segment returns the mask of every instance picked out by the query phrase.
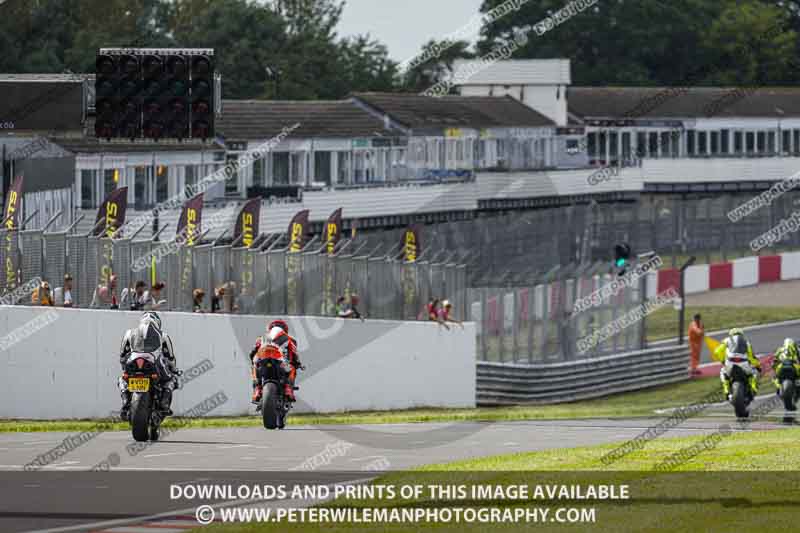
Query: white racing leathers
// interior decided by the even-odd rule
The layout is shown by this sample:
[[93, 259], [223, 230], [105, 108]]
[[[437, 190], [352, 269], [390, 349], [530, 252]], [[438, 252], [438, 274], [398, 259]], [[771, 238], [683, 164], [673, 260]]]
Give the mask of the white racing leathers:
[[758, 368], [753, 366], [747, 353], [752, 353], [752, 349], [748, 343], [744, 346], [739, 346], [740, 350], [732, 351], [730, 348], [726, 349], [726, 358], [720, 370], [720, 378], [726, 391], [728, 390], [728, 383], [734, 367], [739, 367], [744, 373], [757, 381], [759, 377], [760, 372]]
[[[171, 339], [168, 334], [163, 334], [162, 339], [161, 353], [156, 354], [156, 365], [159, 371], [164, 392], [162, 399], [162, 409], [166, 411], [170, 409], [172, 398], [172, 391], [180, 388], [180, 383], [178, 379], [179, 372], [177, 366], [174, 348]], [[123, 373], [128, 358], [132, 352], [131, 347], [131, 338], [133, 334], [133, 330], [128, 329], [124, 335], [121, 344], [120, 362]], [[131, 394], [127, 389], [127, 382], [120, 376], [118, 380], [118, 385], [121, 395], [123, 403], [122, 410], [126, 412], [130, 405]]]

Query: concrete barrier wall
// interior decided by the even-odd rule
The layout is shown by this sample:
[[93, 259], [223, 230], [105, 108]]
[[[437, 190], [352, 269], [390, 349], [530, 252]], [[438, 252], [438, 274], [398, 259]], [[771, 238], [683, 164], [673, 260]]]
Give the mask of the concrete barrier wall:
[[[301, 359], [308, 369], [298, 375], [298, 399], [296, 412], [335, 412], [339, 411], [401, 409], [424, 406], [473, 407], [476, 399], [475, 328], [473, 323], [447, 331], [433, 323], [298, 317], [288, 319], [291, 331], [298, 341]], [[0, 331], [5, 338], [17, 328], [55, 312], [39, 331], [2, 349], [7, 343], [0, 338], [0, 356], [5, 364], [0, 379], [0, 418], [52, 419], [102, 417], [120, 408], [117, 380], [120, 373], [118, 355], [122, 333], [137, 323], [139, 312], [1, 306], [0, 311]], [[255, 338], [265, 330], [266, 317], [176, 313], [161, 313], [165, 330], [172, 336], [180, 368], [185, 370], [208, 358], [214, 367], [175, 393], [173, 408], [176, 414], [189, 409], [222, 389], [229, 401], [209, 415], [242, 415], [255, 412], [249, 401], [251, 392], [248, 354]]]
[[759, 257], [746, 257], [744, 258], [736, 259], [732, 261], [733, 265], [733, 286], [734, 288], [757, 285], [759, 280], [758, 274], [759, 264]]
[[[789, 252], [783, 254], [768, 256], [754, 256], [737, 259], [730, 262], [707, 265], [695, 265], [687, 269], [685, 281], [685, 294], [692, 294], [704, 292], [711, 290], [736, 288], [787, 280], [800, 279], [800, 252]], [[651, 298], [670, 287], [679, 288], [679, 270], [671, 268], [663, 268], [656, 273], [647, 273], [647, 297]]]
[[709, 290], [709, 265], [695, 265], [687, 268], [685, 273], [684, 286], [685, 294], [691, 294], [705, 292]]
[[781, 280], [785, 280], [800, 279], [800, 252], [788, 252], [786, 253], [780, 254], [781, 258]]

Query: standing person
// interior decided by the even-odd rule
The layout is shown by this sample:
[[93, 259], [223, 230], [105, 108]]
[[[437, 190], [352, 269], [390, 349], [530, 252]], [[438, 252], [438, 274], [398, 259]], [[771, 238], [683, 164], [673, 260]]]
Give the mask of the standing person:
[[224, 302], [223, 302], [225, 294], [225, 286], [223, 285], [216, 288], [212, 296], [211, 301], [211, 313], [216, 313], [220, 312]]
[[203, 300], [205, 293], [203, 290], [198, 288], [193, 291], [193, 312], [200, 313], [204, 312], [202, 305], [203, 305]]
[[698, 375], [701, 373], [698, 369], [704, 336], [704, 326], [703, 326], [700, 314], [695, 314], [688, 330], [688, 336], [690, 351], [690, 370], [692, 375]]
[[142, 297], [142, 306], [144, 310], [158, 310], [166, 301], [161, 298], [161, 292], [166, 285], [162, 282], [157, 282], [151, 286], [150, 290], [144, 293]]
[[105, 285], [101, 284], [97, 286], [95, 293], [95, 298], [92, 303], [92, 307], [96, 306], [103, 307], [107, 307], [111, 309], [119, 309], [117, 294], [117, 276], [113, 273]]
[[145, 305], [144, 300], [146, 292], [145, 289], [146, 285], [144, 281], [140, 280], [135, 283], [134, 292], [131, 298], [130, 309], [133, 311], [139, 311], [143, 310]]
[[34, 290], [32, 297], [32, 302], [34, 305], [51, 306], [53, 305], [53, 300], [50, 289], [48, 281], [42, 281], [39, 287]]
[[68, 273], [64, 275], [63, 282], [63, 287], [57, 287], [53, 292], [55, 306], [73, 307], [72, 282], [72, 276]]

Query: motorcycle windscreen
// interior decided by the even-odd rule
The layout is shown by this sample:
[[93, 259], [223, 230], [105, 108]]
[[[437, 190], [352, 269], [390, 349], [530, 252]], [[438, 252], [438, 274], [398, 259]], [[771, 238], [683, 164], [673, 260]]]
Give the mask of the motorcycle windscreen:
[[155, 326], [151, 323], [146, 323], [140, 325], [134, 332], [131, 341], [131, 347], [133, 352], [140, 352], [153, 353], [160, 349], [162, 343], [160, 334]]

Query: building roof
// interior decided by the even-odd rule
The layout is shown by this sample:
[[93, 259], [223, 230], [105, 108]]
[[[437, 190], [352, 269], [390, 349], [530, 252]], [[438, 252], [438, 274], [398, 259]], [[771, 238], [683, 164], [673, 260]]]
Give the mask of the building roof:
[[227, 139], [243, 140], [248, 139], [268, 139], [276, 136], [286, 127], [299, 123], [299, 127], [291, 133], [292, 138], [352, 138], [389, 136], [400, 135], [399, 131], [385, 129], [383, 121], [378, 119], [349, 100], [313, 101], [223, 100], [222, 113], [216, 124], [216, 131]]
[[581, 119], [593, 118], [670, 118], [747, 117], [758, 118], [800, 116], [800, 87], [764, 87], [760, 88], [714, 87], [570, 87], [567, 92], [568, 111]]
[[439, 97], [425, 96], [412, 93], [354, 93], [353, 97], [361, 101], [379, 113], [387, 115], [398, 123], [410, 128], [433, 128], [464, 127], [480, 128], [499, 127], [546, 127], [556, 125], [553, 121], [510, 96], [499, 97], [483, 96], [447, 96]]
[[[527, 60], [505, 60], [481, 65], [481, 69], [472, 75], [465, 81], [459, 81], [456, 85], [571, 85], [571, 68], [569, 59], [529, 59]], [[455, 73], [474, 61], [462, 59], [454, 61], [453, 68]]]
[[94, 74], [74, 73], [26, 73], [12, 74], [2, 73], [0, 76], [0, 82], [70, 82], [81, 83], [85, 80], [94, 79]]

